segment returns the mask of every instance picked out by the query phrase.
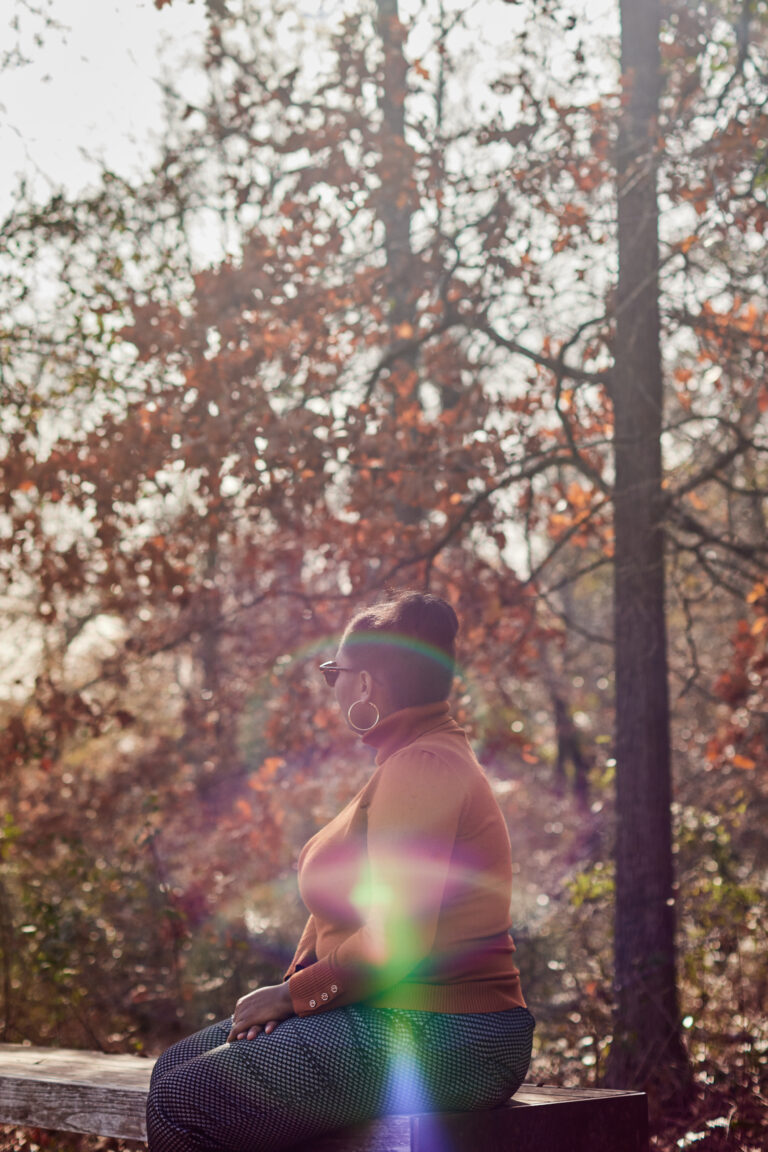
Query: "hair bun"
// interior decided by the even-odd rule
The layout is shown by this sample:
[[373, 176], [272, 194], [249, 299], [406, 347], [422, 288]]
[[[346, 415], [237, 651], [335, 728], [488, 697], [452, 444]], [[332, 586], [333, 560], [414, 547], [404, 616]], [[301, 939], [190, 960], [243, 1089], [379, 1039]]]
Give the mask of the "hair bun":
[[399, 622], [404, 633], [416, 636], [437, 647], [448, 651], [452, 649], [459, 627], [459, 621], [451, 605], [441, 598], [430, 593], [406, 592], [395, 598], [399, 608]]

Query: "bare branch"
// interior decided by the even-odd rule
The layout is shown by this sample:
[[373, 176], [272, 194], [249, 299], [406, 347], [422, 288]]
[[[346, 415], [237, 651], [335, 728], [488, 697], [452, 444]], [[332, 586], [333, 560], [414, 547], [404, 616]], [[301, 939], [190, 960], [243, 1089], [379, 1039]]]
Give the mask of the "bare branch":
[[598, 512], [610, 503], [610, 499], [606, 499], [591, 507], [587, 515], [578, 520], [565, 532], [557, 540], [544, 559], [535, 566], [524, 583], [534, 585], [542, 571], [550, 564], [553, 559], [594, 516]]
[[590, 372], [584, 369], [569, 366], [562, 360], [537, 353], [514, 340], [509, 339], [501, 335], [487, 322], [479, 322], [472, 324], [473, 329], [480, 331], [496, 344], [517, 355], [524, 357], [532, 362], [553, 372], [559, 379], [566, 378], [583, 383], [597, 384], [609, 389], [611, 380], [611, 372]]
[[474, 497], [464, 508], [461, 514], [439, 538], [429, 548], [396, 562], [382, 579], [381, 584], [387, 584], [396, 573], [406, 568], [433, 561], [436, 557], [463, 529], [472, 519], [479, 508], [498, 492], [517, 482], [527, 480], [538, 474], [558, 465], [573, 463], [568, 455], [561, 457], [542, 457], [535, 462], [505, 475], [496, 483]]
[[716, 479], [721, 471], [736, 460], [745, 452], [754, 446], [752, 441], [742, 433], [740, 429], [735, 429], [738, 439], [734, 445], [718, 454], [682, 483], [672, 489], [668, 489], [665, 493], [663, 503], [667, 507], [708, 481]]

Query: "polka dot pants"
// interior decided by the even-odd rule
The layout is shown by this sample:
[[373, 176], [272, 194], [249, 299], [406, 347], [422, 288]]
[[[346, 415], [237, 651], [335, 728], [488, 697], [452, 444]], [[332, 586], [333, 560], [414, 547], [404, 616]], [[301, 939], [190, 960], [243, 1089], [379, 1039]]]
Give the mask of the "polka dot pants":
[[294, 1016], [281, 1023], [272, 1034], [226, 1044], [232, 1020], [217, 1023], [174, 1045], [158, 1059], [152, 1077], [147, 1110], [149, 1152], [274, 1152], [329, 1131], [388, 1114], [484, 1108], [502, 1103], [520, 1086], [529, 1066], [534, 1020], [528, 1010], [518, 1007], [505, 1012], [465, 1015], [382, 1009], [354, 1005], [303, 1018]]

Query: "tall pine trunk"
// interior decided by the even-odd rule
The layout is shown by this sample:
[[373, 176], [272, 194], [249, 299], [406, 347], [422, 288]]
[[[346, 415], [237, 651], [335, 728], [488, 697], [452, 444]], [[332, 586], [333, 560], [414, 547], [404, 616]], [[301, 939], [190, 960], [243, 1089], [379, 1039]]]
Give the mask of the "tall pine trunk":
[[615, 563], [614, 567], [617, 741], [617, 817], [615, 946], [616, 1016], [606, 1082], [615, 1085], [644, 1087], [664, 1095], [685, 1083], [687, 1062], [681, 1039], [676, 981], [675, 916], [671, 834], [671, 774], [665, 606], [664, 535], [662, 520], [662, 378], [658, 292], [657, 126], [660, 79], [659, 43], [660, 21], [659, 0], [621, 0], [622, 66], [625, 90], [618, 145], [618, 209], [619, 273], [616, 309], [615, 389]]
[[[381, 159], [379, 169], [381, 192], [378, 205], [378, 216], [383, 224], [386, 259], [385, 283], [387, 295], [387, 314], [393, 340], [399, 339], [411, 329], [414, 321], [412, 300], [413, 254], [411, 239], [412, 215], [418, 204], [414, 168], [414, 154], [405, 137], [408, 65], [405, 54], [406, 29], [401, 20], [398, 0], [377, 0], [377, 26], [383, 53], [382, 79], [379, 104], [381, 115]], [[398, 394], [418, 397], [417, 352], [406, 347], [391, 363], [391, 377], [397, 381], [391, 392], [392, 411], [396, 410]], [[417, 525], [424, 517], [432, 496], [431, 485], [426, 484], [424, 504], [411, 498], [404, 501], [396, 491], [392, 496], [392, 509], [397, 520], [404, 525]], [[409, 437], [417, 443], [413, 429]]]
[[377, 26], [383, 52], [383, 70], [380, 94], [381, 130], [381, 159], [379, 171], [382, 183], [382, 194], [377, 211], [384, 226], [387, 266], [387, 281], [390, 294], [389, 319], [394, 329], [410, 319], [408, 304], [412, 255], [411, 242], [411, 217], [416, 204], [412, 152], [405, 140], [405, 110], [408, 66], [404, 53], [405, 29], [400, 19], [398, 0], [377, 0]]

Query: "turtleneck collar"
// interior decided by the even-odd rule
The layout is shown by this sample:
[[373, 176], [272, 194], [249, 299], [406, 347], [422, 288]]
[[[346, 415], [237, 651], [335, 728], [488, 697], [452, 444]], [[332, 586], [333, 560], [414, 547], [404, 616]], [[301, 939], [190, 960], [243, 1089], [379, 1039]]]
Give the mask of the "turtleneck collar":
[[391, 755], [420, 736], [439, 729], [459, 729], [450, 715], [450, 707], [446, 700], [425, 705], [408, 707], [389, 714], [372, 730], [363, 736], [363, 742], [377, 750], [376, 762], [379, 766]]

